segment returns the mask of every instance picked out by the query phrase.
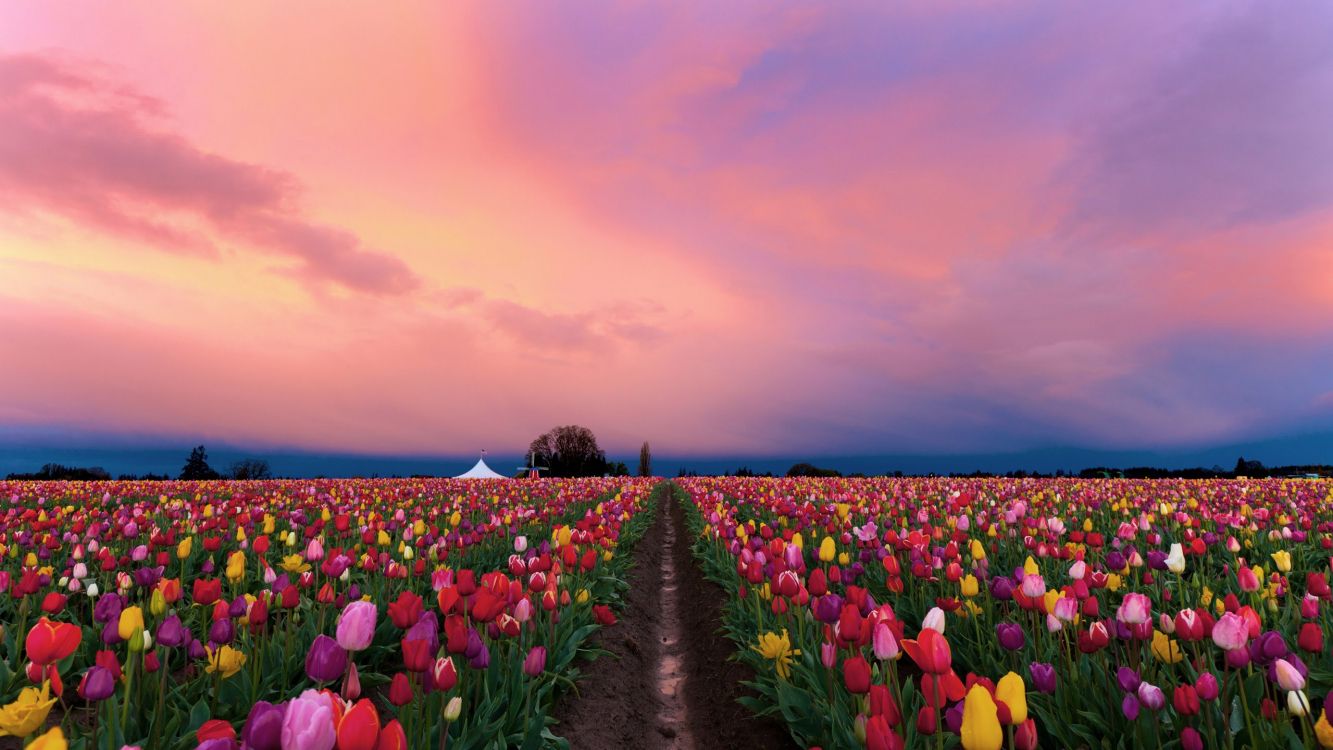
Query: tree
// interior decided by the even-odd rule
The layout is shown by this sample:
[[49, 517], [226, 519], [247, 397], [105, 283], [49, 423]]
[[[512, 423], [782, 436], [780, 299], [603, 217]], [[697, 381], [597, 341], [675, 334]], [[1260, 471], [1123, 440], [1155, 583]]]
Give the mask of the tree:
[[206, 448], [201, 445], [193, 449], [179, 476], [180, 480], [210, 480], [220, 478], [220, 475], [207, 463]]
[[789, 470], [786, 475], [788, 477], [842, 477], [841, 473], [835, 470], [820, 468], [806, 462], [794, 464]]
[[595, 436], [589, 428], [575, 425], [555, 427], [532, 441], [529, 448], [534, 464], [548, 466], [547, 475], [554, 477], [571, 477], [600, 476], [608, 471], [608, 465], [604, 451], [599, 446]]
[[241, 480], [260, 480], [273, 478], [267, 460], [252, 458], [247, 458], [233, 464], [230, 473], [232, 479]]
[[649, 443], [646, 440], [642, 445], [639, 456], [638, 476], [642, 477], [648, 477], [652, 476], [652, 462], [651, 451]]

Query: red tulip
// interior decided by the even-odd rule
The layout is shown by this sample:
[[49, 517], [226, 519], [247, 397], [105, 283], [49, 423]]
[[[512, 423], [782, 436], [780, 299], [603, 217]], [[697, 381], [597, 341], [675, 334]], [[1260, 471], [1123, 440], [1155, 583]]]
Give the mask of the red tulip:
[[374, 750], [407, 750], [407, 742], [405, 733], [399, 721], [394, 719], [384, 726], [380, 731], [375, 745]]
[[388, 605], [388, 614], [395, 626], [401, 629], [408, 629], [419, 620], [424, 608], [423, 598], [410, 591], [403, 590], [396, 600]]
[[210, 605], [218, 601], [221, 595], [222, 587], [222, 583], [220, 579], [210, 579], [198, 578], [193, 581], [192, 588], [192, 596], [195, 604], [204, 605]]
[[1299, 632], [1298, 639], [1298, 645], [1302, 650], [1313, 653], [1319, 653], [1323, 651], [1323, 633], [1321, 628], [1317, 623], [1311, 622], [1306, 622], [1302, 626]]
[[74, 652], [81, 640], [81, 629], [74, 624], [53, 622], [43, 616], [28, 632], [25, 641], [25, 649], [30, 660], [39, 665], [43, 666], [62, 660]]
[[452, 654], [463, 654], [467, 651], [468, 627], [464, 617], [457, 615], [445, 616], [444, 627], [446, 638], [446, 650]]
[[868, 692], [870, 688], [871, 675], [869, 665], [865, 658], [858, 654], [854, 657], [845, 660], [843, 667], [845, 686], [849, 692], [860, 695]]
[[457, 683], [458, 678], [456, 668], [451, 657], [445, 657], [435, 660], [432, 669], [432, 675], [435, 685], [438, 690], [447, 692], [453, 688]]
[[947, 640], [943, 635], [932, 629], [923, 629], [915, 640], [902, 640], [902, 648], [924, 672], [938, 675], [947, 673], [951, 671], [951, 649]]
[[406, 674], [402, 672], [398, 672], [394, 676], [391, 683], [389, 694], [389, 699], [392, 704], [400, 707], [412, 701], [414, 696], [414, 691]]
[[66, 596], [58, 592], [53, 592], [48, 593], [44, 598], [41, 607], [42, 610], [48, 614], [53, 615], [60, 613], [64, 608], [67, 600]]
[[1200, 709], [1200, 700], [1197, 691], [1192, 685], [1182, 684], [1175, 687], [1173, 693], [1173, 705], [1177, 712], [1184, 716], [1191, 716], [1197, 714]]
[[202, 724], [196, 732], [196, 742], [202, 743], [208, 740], [218, 739], [227, 740], [233, 740], [237, 737], [235, 730], [229, 722], [219, 719], [213, 719]]
[[902, 750], [905, 742], [894, 732], [889, 723], [883, 715], [870, 716], [866, 723], [866, 750]]
[[608, 605], [600, 604], [592, 606], [594, 621], [603, 626], [610, 626], [617, 624], [617, 619], [614, 613]]
[[433, 663], [435, 654], [431, 650], [429, 642], [423, 639], [402, 639], [401, 645], [405, 667], [410, 671], [420, 673], [430, 669]]
[[470, 615], [479, 622], [490, 622], [506, 607], [506, 600], [498, 596], [488, 588], [479, 588], [470, 608]]
[[1015, 750], [1036, 750], [1038, 746], [1038, 735], [1034, 718], [1029, 718], [1019, 725], [1015, 733], [1014, 740]]
[[361, 698], [342, 717], [337, 726], [336, 735], [338, 750], [374, 750], [380, 731], [379, 717], [373, 703], [369, 699]]

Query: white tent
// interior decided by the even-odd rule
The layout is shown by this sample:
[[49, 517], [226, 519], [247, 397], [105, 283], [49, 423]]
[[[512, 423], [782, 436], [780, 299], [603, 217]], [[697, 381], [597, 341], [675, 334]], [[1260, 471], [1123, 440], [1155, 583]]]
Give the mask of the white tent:
[[462, 479], [502, 479], [507, 477], [495, 472], [485, 463], [484, 458], [480, 458], [476, 464], [468, 471], [455, 477]]

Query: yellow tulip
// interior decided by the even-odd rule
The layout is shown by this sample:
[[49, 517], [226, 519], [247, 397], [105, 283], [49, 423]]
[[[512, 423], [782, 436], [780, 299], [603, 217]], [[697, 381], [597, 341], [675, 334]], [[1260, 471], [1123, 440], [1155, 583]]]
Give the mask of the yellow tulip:
[[1321, 748], [1329, 749], [1333, 749], [1333, 725], [1330, 725], [1324, 712], [1319, 712], [1319, 718], [1314, 727], [1317, 740]]
[[967, 574], [960, 582], [961, 594], [965, 597], [972, 597], [977, 595], [979, 591], [979, 584], [975, 575]]
[[243, 579], [245, 574], [245, 557], [244, 552], [237, 550], [228, 556], [225, 573], [226, 578], [230, 581], [237, 582]]
[[49, 696], [49, 681], [44, 681], [40, 691], [32, 686], [23, 688], [14, 702], [0, 707], [0, 736], [26, 737], [43, 725], [52, 707], [58, 700]]
[[142, 609], [137, 606], [128, 607], [121, 611], [118, 623], [118, 634], [121, 639], [129, 641], [136, 631], [142, 632], [144, 628], [144, 619]]
[[836, 555], [836, 544], [832, 537], [826, 536], [821, 542], [819, 550], [819, 561], [827, 563], [833, 561]]
[[1029, 555], [1026, 559], [1023, 568], [1025, 574], [1030, 575], [1034, 575], [1039, 573], [1039, 568], [1035, 560]]
[[164, 595], [160, 588], [154, 588], [150, 598], [150, 611], [155, 617], [159, 617], [163, 615], [166, 609], [166, 603]]
[[986, 688], [977, 683], [968, 692], [965, 698], [961, 731], [961, 739], [964, 750], [1001, 750], [1004, 739], [997, 713], [997, 706]]
[[300, 554], [291, 554], [283, 557], [279, 566], [285, 571], [291, 574], [299, 574], [307, 571], [311, 568]]
[[1292, 567], [1291, 560], [1291, 553], [1285, 550], [1280, 550], [1272, 553], [1271, 557], [1274, 561], [1275, 565], [1280, 572], [1285, 573], [1290, 572]]
[[1151, 645], [1151, 651], [1158, 660], [1170, 664], [1179, 663], [1183, 658], [1183, 653], [1177, 642], [1161, 631], [1154, 629]]
[[996, 698], [1007, 706], [1010, 712], [1010, 724], [1015, 726], [1023, 723], [1027, 718], [1026, 688], [1023, 679], [1017, 674], [1011, 671], [1002, 677], [996, 685]]
[[785, 680], [790, 677], [790, 665], [793, 660], [793, 656], [799, 656], [802, 652], [798, 649], [792, 649], [788, 631], [784, 629], [780, 636], [772, 632], [768, 632], [761, 635], [757, 646], [752, 646], [752, 650], [773, 661], [779, 677]]
[[985, 559], [986, 555], [984, 545], [977, 539], [970, 540], [969, 548], [970, 554], [973, 560], [978, 560]]
[[846, 552], [842, 552], [838, 554], [838, 561], [839, 565], [843, 566], [847, 566], [850, 562], [850, 554]]
[[39, 737], [27, 746], [26, 750], [66, 750], [68, 746], [62, 730], [59, 726], [55, 726]]
[[229, 678], [239, 672], [248, 659], [245, 654], [224, 644], [220, 649], [205, 648], [209, 663], [206, 669], [207, 674], [221, 671], [223, 679]]
[[190, 556], [193, 544], [193, 537], [187, 536], [178, 543], [177, 550], [177, 555], [179, 559], [184, 559]]

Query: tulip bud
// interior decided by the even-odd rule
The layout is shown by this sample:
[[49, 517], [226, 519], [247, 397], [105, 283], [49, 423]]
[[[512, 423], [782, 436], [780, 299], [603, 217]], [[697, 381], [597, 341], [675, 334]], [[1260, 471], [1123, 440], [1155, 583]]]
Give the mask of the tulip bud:
[[443, 717], [446, 722], [451, 723], [457, 721], [461, 714], [462, 702], [461, 697], [455, 696], [449, 700], [443, 710]]
[[1309, 713], [1310, 708], [1308, 699], [1302, 690], [1294, 690], [1287, 693], [1287, 702], [1288, 710], [1293, 716], [1304, 717]]

